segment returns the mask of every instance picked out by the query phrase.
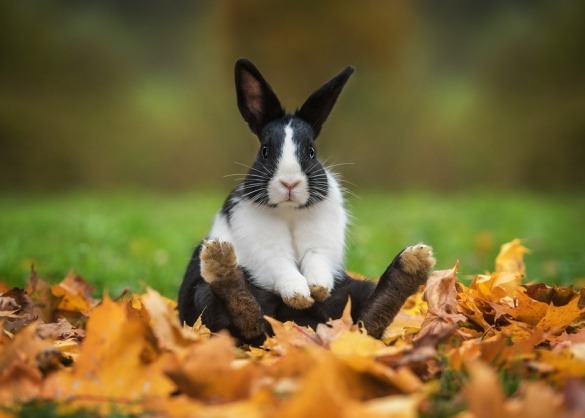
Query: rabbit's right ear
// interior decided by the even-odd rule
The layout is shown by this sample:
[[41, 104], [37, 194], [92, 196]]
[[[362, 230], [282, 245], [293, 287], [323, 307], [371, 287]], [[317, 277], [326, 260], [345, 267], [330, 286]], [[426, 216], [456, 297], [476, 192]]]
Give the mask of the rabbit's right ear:
[[239, 59], [235, 65], [235, 80], [237, 96], [237, 101], [240, 112], [252, 131], [258, 136], [260, 136], [262, 129], [266, 124], [283, 116], [285, 113], [278, 99], [268, 83], [267, 83], [258, 70], [251, 62], [246, 59]]

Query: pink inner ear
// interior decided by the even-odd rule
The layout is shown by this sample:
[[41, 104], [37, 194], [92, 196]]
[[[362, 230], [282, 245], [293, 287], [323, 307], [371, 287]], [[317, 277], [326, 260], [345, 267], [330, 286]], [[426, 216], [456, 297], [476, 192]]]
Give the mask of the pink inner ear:
[[256, 118], [260, 118], [262, 114], [263, 110], [262, 92], [260, 84], [252, 75], [246, 72], [243, 72], [242, 77], [242, 82], [241, 84], [242, 92], [246, 100], [246, 104], [249, 110]]

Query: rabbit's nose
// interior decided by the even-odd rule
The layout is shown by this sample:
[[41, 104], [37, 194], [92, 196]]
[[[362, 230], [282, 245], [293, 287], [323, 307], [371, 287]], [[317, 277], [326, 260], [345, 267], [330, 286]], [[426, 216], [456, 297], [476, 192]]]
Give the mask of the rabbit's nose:
[[286, 188], [290, 191], [300, 184], [300, 180], [299, 180], [295, 182], [287, 182], [283, 180], [280, 180], [280, 183]]

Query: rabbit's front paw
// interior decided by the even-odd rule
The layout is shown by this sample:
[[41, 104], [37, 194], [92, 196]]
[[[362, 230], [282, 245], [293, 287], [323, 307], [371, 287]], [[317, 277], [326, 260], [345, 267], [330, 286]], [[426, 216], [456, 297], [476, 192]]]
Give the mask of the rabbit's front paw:
[[294, 286], [290, 285], [285, 287], [280, 290], [280, 294], [282, 298], [284, 303], [292, 308], [297, 309], [304, 309], [308, 308], [314, 304], [314, 300], [311, 296], [308, 288], [306, 285], [302, 286]]
[[301, 272], [306, 278], [310, 291], [311, 296], [317, 301], [323, 301], [329, 297], [334, 284], [334, 278], [328, 267], [322, 263], [317, 262], [307, 263], [302, 266]]
[[207, 240], [203, 242], [200, 257], [200, 268], [202, 277], [209, 283], [223, 279], [235, 279], [239, 277], [237, 273], [237, 257], [233, 245], [228, 242], [216, 240]]
[[310, 292], [313, 299], [320, 302], [323, 301], [329, 297], [330, 295], [331, 290], [329, 288], [317, 285], [309, 285]]
[[426, 279], [430, 271], [435, 266], [436, 261], [433, 255], [432, 247], [422, 244], [408, 247], [399, 255], [401, 269], [407, 274], [420, 276]]

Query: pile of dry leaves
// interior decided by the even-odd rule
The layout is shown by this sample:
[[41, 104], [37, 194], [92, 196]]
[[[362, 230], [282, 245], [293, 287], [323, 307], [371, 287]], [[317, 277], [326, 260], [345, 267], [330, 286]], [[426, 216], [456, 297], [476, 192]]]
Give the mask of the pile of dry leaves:
[[493, 274], [477, 275], [468, 287], [456, 279], [457, 268], [434, 272], [424, 291], [410, 298], [381, 340], [371, 338], [351, 322], [348, 307], [343, 317], [312, 330], [270, 319], [276, 335], [260, 347], [238, 347], [227, 334], [211, 335], [202, 323], [186, 328], [178, 322], [174, 302], [149, 289], [145, 294], [93, 300], [91, 286], [72, 273], [59, 284], [50, 285], [33, 274], [26, 290], [0, 288], [0, 416], [12, 416], [30, 402], [51, 402], [61, 415], [84, 409], [102, 417], [112, 412], [143, 416], [283, 417], [316, 416], [322, 417], [435, 416], [444, 413], [467, 417], [585, 417], [585, 292], [536, 284], [523, 285], [525, 248], [516, 240], [503, 246]]

